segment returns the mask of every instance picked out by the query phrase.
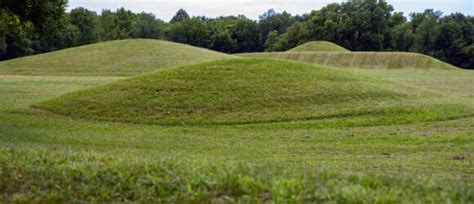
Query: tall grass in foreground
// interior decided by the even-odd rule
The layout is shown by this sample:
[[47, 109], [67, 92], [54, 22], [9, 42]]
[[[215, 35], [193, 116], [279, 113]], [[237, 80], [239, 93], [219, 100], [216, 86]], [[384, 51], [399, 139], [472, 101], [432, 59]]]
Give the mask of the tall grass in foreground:
[[403, 202], [418, 203], [442, 202], [453, 203], [468, 203], [474, 199], [474, 186], [462, 184], [437, 182], [433, 180], [405, 179], [371, 175], [343, 174], [326, 170], [308, 169], [303, 170], [287, 166], [283, 168], [276, 165], [255, 166], [243, 164], [232, 165], [218, 164], [201, 164], [191, 161], [159, 161], [155, 163], [137, 163], [92, 153], [55, 154], [44, 151], [19, 151], [3, 147], [0, 151], [0, 189], [2, 202], [121, 202], [131, 201], [152, 202], [271, 202], [283, 203], [288, 202], [375, 203], [399, 203]]

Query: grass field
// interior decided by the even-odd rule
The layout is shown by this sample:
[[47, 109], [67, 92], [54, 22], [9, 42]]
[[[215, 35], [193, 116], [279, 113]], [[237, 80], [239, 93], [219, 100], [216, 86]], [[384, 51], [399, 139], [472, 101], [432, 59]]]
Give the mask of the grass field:
[[200, 48], [193, 47], [188, 45], [156, 40], [128, 40], [112, 41], [66, 49], [60, 51], [37, 55], [0, 62], [0, 75], [26, 75], [49, 76], [129, 76], [157, 70], [162, 68], [171, 67], [193, 63], [229, 58], [234, 58], [228, 55]]
[[311, 41], [313, 42], [308, 42], [287, 51], [288, 52], [350, 52], [350, 51], [334, 43], [325, 41]]
[[414, 53], [394, 52], [273, 52], [271, 53], [256, 53], [240, 54], [236, 56], [255, 58], [268, 58], [294, 60], [318, 64], [333, 67], [343, 67], [348, 68], [355, 67], [359, 68], [382, 69], [456, 69], [456, 67], [426, 55]]
[[300, 62], [264, 59], [229, 59], [163, 69], [133, 77], [114, 77], [108, 72], [97, 71], [97, 76], [59, 76], [55, 74], [40, 76], [22, 75], [22, 71], [0, 76], [0, 203], [28, 202], [169, 202], [230, 203], [234, 202], [267, 203], [470, 203], [474, 200], [474, 72], [457, 69], [347, 69], [331, 68]]
[[108, 121], [174, 125], [185, 124], [240, 124], [278, 122], [333, 118], [366, 118], [372, 116], [384, 116], [376, 121], [381, 124], [388, 124], [462, 117], [471, 112], [471, 107], [460, 101], [445, 100], [444, 95], [426, 90], [420, 91], [413, 87], [376, 79], [366, 75], [348, 70], [338, 70], [302, 63], [279, 60], [245, 59], [234, 59], [180, 67], [132, 78], [105, 86], [74, 93], [40, 103], [36, 107], [64, 115]]

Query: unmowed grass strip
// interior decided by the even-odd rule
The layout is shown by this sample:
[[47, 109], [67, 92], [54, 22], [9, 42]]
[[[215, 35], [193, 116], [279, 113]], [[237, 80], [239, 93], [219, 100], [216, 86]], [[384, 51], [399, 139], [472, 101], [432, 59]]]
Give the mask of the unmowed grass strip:
[[468, 203], [474, 199], [473, 185], [440, 182], [433, 180], [424, 180], [400, 178], [379, 175], [345, 174], [323, 170], [303, 170], [289, 167], [248, 165], [244, 163], [234, 165], [216, 164], [201, 164], [191, 161], [159, 161], [155, 163], [135, 163], [91, 152], [85, 153], [57, 154], [42, 150], [30, 151], [19, 151], [8, 148], [0, 148], [0, 189], [2, 202], [144, 202], [278, 202], [368, 203], [433, 202]]

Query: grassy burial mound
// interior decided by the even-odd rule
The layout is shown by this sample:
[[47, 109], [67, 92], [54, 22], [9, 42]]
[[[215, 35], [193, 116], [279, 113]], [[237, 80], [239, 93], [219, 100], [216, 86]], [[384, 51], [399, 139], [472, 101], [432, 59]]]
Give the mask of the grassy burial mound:
[[432, 93], [422, 92], [385, 81], [381, 81], [346, 70], [331, 69], [306, 63], [266, 59], [231, 59], [204, 63], [163, 70], [127, 79], [110, 84], [69, 94], [40, 103], [36, 107], [64, 115], [82, 118], [111, 121], [169, 125], [190, 124], [241, 124], [265, 122], [283, 122], [287, 121], [374, 115], [387, 115], [391, 122], [397, 122], [397, 116], [401, 121], [435, 119], [439, 117], [449, 117], [451, 112], [462, 113], [465, 107], [437, 104], [430, 100], [433, 104], [419, 104], [418, 98], [434, 97]]
[[157, 70], [161, 68], [177, 66], [194, 63], [220, 59], [231, 58], [231, 56], [221, 53], [177, 43], [155, 40], [121, 40], [98, 43], [49, 53], [26, 57], [0, 62], [0, 75], [36, 75], [69, 76], [128, 76]]
[[350, 52], [350, 51], [334, 43], [326, 41], [311, 41], [313, 42], [308, 42], [304, 44], [298, 46], [294, 48], [287, 51], [288, 52], [336, 52]]
[[398, 52], [319, 52], [275, 52], [271, 53], [250, 53], [237, 55], [242, 57], [263, 58], [272, 58], [294, 60], [301, 61], [334, 67], [372, 68], [389, 69], [401, 69], [405, 68], [418, 69], [456, 69], [456, 67], [426, 55], [414, 53]]

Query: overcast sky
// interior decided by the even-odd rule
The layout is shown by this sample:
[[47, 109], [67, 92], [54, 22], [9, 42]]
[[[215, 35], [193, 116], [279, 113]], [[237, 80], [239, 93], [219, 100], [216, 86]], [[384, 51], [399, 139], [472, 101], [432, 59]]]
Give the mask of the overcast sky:
[[[157, 17], [166, 21], [171, 19], [178, 9], [183, 8], [192, 16], [203, 16], [212, 17], [242, 14], [253, 19], [257, 19], [259, 15], [272, 8], [279, 12], [286, 11], [293, 14], [303, 14], [322, 7], [329, 3], [338, 2], [343, 2], [340, 0], [69, 0], [69, 10], [76, 7], [84, 7], [99, 13], [104, 9], [110, 9], [114, 10], [122, 6], [135, 12], [142, 12], [142, 11], [154, 13]], [[445, 15], [454, 12], [460, 12], [469, 15], [474, 15], [474, 0], [387, 0], [387, 2], [394, 6], [396, 11], [401, 11], [407, 14], [411, 12], [420, 12], [427, 8], [431, 8], [442, 11]]]

